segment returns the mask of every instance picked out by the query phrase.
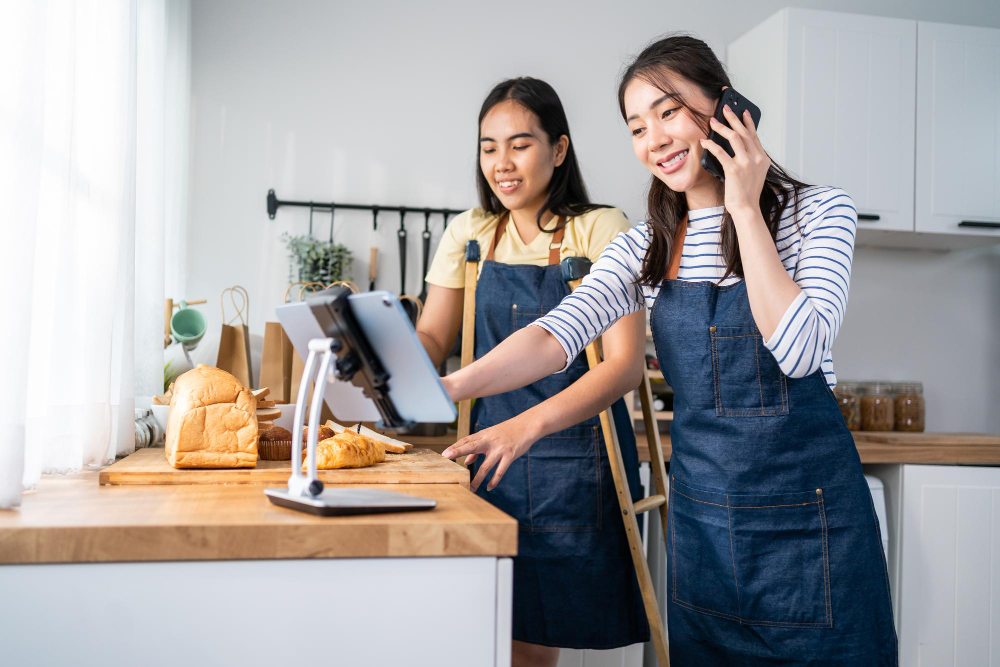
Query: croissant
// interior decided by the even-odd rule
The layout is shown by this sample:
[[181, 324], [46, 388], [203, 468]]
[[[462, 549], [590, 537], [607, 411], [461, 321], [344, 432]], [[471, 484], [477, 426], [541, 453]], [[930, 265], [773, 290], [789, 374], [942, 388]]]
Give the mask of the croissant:
[[[385, 450], [381, 443], [359, 434], [348, 431], [344, 432], [318, 442], [316, 453], [318, 469], [358, 468], [370, 466], [385, 460]], [[302, 466], [305, 470], [305, 461]]]

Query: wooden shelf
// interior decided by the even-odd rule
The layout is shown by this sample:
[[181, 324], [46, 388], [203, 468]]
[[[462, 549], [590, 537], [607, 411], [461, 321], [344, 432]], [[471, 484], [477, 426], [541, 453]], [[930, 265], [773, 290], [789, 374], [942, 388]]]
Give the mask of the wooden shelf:
[[[654, 417], [658, 420], [673, 420], [673, 411], [654, 411]], [[643, 414], [641, 409], [634, 409], [632, 412], [633, 419], [638, 420], [643, 420]]]

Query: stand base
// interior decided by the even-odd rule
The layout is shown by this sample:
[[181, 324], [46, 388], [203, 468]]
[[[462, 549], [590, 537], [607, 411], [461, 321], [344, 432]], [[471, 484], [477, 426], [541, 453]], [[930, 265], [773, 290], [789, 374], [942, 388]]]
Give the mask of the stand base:
[[392, 491], [365, 488], [357, 489], [349, 489], [341, 488], [324, 490], [319, 496], [313, 497], [289, 493], [287, 488], [266, 489], [265, 493], [273, 504], [320, 516], [354, 515], [427, 510], [435, 508], [437, 501]]

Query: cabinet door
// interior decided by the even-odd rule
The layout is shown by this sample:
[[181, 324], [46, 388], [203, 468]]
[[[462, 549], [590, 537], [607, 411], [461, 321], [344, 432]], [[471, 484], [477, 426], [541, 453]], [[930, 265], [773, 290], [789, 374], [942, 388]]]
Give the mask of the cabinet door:
[[905, 465], [903, 472], [902, 526], [900, 572], [902, 582], [899, 592], [900, 664], [966, 667], [1000, 666], [1000, 468]]
[[852, 196], [859, 213], [859, 226], [876, 229], [913, 231], [913, 221], [916, 25], [914, 21], [820, 11], [788, 9], [786, 166], [809, 183], [840, 186]]
[[[1000, 30], [975, 27], [919, 22], [918, 27], [917, 170], [916, 231], [1000, 235]], [[988, 225], [980, 226], [961, 225], [963, 221]]]

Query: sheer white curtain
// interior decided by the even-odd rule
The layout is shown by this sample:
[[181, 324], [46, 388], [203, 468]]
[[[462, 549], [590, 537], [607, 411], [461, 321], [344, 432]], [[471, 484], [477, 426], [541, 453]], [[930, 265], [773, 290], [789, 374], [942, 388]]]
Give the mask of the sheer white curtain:
[[[0, 508], [18, 505], [22, 490], [36, 484], [42, 472], [67, 472], [105, 463], [133, 448], [133, 370], [140, 367], [139, 380], [153, 385], [162, 377], [163, 269], [164, 113], [149, 116], [149, 97], [164, 99], [163, 54], [146, 56], [147, 49], [165, 50], [167, 0], [16, 0], [4, 4], [4, 19], [0, 24], [0, 201], [4, 251], [0, 266], [0, 291], [4, 299], [0, 341], [3, 369], [0, 375]], [[147, 312], [158, 312], [151, 323]]]

